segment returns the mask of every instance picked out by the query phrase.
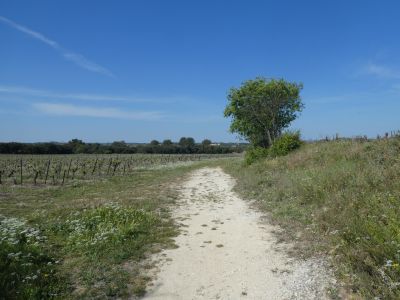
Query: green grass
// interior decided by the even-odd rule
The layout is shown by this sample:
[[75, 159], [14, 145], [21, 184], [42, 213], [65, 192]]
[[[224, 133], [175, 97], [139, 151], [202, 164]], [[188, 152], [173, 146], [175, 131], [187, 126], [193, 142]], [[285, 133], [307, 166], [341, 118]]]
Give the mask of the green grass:
[[304, 256], [320, 254], [330, 256], [337, 270], [337, 275], [344, 287], [342, 292], [348, 293], [346, 297], [363, 298], [400, 299], [400, 139], [392, 139], [366, 142], [348, 141], [337, 141], [306, 144], [300, 149], [286, 156], [273, 159], [263, 159], [247, 167], [240, 160], [230, 160], [223, 163], [223, 168], [237, 178], [236, 190], [247, 198], [255, 199], [261, 208], [270, 213], [272, 221], [284, 227], [286, 234], [280, 238], [296, 242], [294, 252]]
[[170, 206], [175, 203], [178, 191], [175, 187], [189, 171], [207, 163], [203, 162], [185, 166], [178, 166], [153, 170], [140, 170], [131, 175], [122, 177], [118, 176], [101, 181], [87, 182], [76, 182], [69, 186], [36, 187], [32, 186], [0, 186], [0, 298], [14, 299], [75, 298], [125, 298], [129, 296], [143, 294], [149, 279], [144, 270], [149, 267], [146, 259], [150, 254], [165, 248], [174, 246], [172, 238], [178, 233], [177, 224], [170, 218]]
[[60, 279], [55, 273], [55, 267], [58, 262], [48, 254], [43, 245], [46, 241], [45, 237], [40, 234], [39, 230], [31, 227], [24, 222], [15, 218], [6, 218], [2, 217], [0, 220], [1, 224], [0, 239], [0, 282], [1, 298], [6, 299], [19, 298], [23, 299], [40, 298], [47, 298], [52, 295], [57, 295], [60, 291], [59, 281]]

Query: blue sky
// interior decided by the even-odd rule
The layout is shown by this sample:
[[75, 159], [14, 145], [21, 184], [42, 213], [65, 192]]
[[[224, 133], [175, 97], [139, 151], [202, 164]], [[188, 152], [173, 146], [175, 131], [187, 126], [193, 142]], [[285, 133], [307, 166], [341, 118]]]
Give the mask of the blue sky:
[[343, 136], [365, 135], [374, 136], [388, 131], [400, 129], [400, 17], [400, 1], [144, 1], [11, 1], [1, 0], [0, 8], [0, 141], [67, 141], [75, 137], [92, 142], [107, 142], [117, 140], [132, 142], [145, 142], [155, 139], [177, 139], [182, 136], [191, 136], [198, 140], [209, 138], [215, 141], [237, 141], [236, 137], [228, 132], [229, 120], [222, 118], [228, 89], [256, 76], [275, 77], [304, 83], [302, 97], [306, 108], [291, 127], [301, 130], [304, 138], [319, 138], [337, 133]]

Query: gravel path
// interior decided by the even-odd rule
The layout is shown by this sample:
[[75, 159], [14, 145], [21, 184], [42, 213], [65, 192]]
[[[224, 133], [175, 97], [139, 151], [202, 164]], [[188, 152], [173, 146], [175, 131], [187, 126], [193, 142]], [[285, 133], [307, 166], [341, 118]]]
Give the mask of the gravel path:
[[241, 199], [232, 191], [235, 181], [219, 168], [204, 168], [194, 171], [191, 176], [182, 186], [180, 204], [175, 213], [175, 217], [182, 225], [182, 232], [176, 239], [177, 249], [167, 250], [153, 258], [160, 261], [155, 271], [156, 277], [144, 299], [292, 299], [325, 299], [325, 289], [332, 281], [321, 260], [315, 259], [300, 261], [288, 257], [285, 253], [286, 245], [277, 245], [273, 231], [278, 229], [268, 224], [260, 213], [249, 207], [248, 203]]

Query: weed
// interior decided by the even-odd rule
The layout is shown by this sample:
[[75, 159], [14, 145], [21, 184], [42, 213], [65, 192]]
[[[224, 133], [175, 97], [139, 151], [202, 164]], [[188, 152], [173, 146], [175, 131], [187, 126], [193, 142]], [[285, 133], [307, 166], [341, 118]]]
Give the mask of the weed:
[[56, 268], [59, 261], [50, 256], [45, 246], [46, 241], [46, 237], [41, 234], [40, 230], [27, 225], [26, 221], [15, 218], [7, 218], [1, 215], [0, 220], [0, 284], [1, 298], [8, 299], [8, 298], [27, 299], [38, 298], [36, 299], [51, 298], [57, 296], [62, 292], [62, 285], [59, 285], [60, 278], [56, 275]]
[[360, 141], [343, 140], [306, 144], [301, 149], [286, 156], [261, 160], [249, 166], [244, 166], [237, 160], [225, 161], [223, 167], [237, 178], [237, 191], [248, 198], [256, 199], [261, 208], [269, 212], [273, 221], [281, 225], [286, 231], [286, 240], [297, 241], [296, 248], [301, 255], [314, 255], [322, 252], [331, 256], [338, 270], [337, 274], [348, 291], [365, 298], [400, 299], [400, 204], [400, 138], [372, 141]]
[[0, 185], [0, 195], [5, 195], [0, 203], [0, 209], [3, 215], [0, 220], [0, 298], [23, 299], [39, 299], [56, 297], [65, 298], [125, 298], [133, 294], [140, 295], [144, 293], [149, 278], [143, 275], [143, 261], [153, 252], [173, 246], [172, 237], [178, 233], [178, 225], [171, 219], [169, 206], [175, 202], [178, 192], [173, 184], [190, 171], [207, 162], [201, 162], [190, 165], [174, 166], [149, 170], [139, 170], [132, 174], [95, 181], [85, 182], [79, 181], [72, 185], [43, 187]]

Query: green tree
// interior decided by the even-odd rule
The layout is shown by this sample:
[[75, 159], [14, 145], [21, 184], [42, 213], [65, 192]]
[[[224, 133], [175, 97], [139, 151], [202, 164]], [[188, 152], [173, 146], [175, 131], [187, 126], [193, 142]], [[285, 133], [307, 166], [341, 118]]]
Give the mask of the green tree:
[[152, 140], [150, 143], [150, 145], [155, 146], [161, 145], [160, 144], [160, 142], [156, 140]]
[[195, 142], [194, 138], [190, 137], [181, 137], [180, 142], [179, 140], [179, 145], [183, 147], [193, 147], [195, 146]]
[[127, 151], [128, 147], [128, 146], [125, 141], [114, 141], [110, 146], [110, 150], [114, 153], [123, 153]]
[[84, 153], [85, 145], [85, 143], [81, 140], [76, 138], [69, 141], [68, 144], [71, 148], [73, 153]]
[[194, 153], [196, 150], [195, 140], [191, 137], [182, 137], [179, 141], [179, 152], [182, 153]]
[[174, 143], [169, 139], [165, 139], [162, 143], [163, 146], [170, 146]]
[[282, 133], [283, 129], [287, 128], [292, 121], [295, 120], [304, 107], [300, 97], [300, 92], [304, 86], [301, 83], [289, 82], [282, 79], [267, 79], [260, 76], [255, 79], [246, 81], [238, 88], [231, 88], [228, 94], [228, 103], [224, 112], [224, 117], [231, 117], [232, 121], [230, 127], [231, 132], [237, 133], [251, 142], [254, 146], [268, 147], [272, 145], [275, 139], [279, 137]]
[[201, 142], [201, 146], [200, 148], [203, 153], [212, 153], [213, 147], [210, 145], [212, 144], [211, 140], [207, 139], [205, 139]]
[[206, 146], [210, 146], [212, 142], [210, 142], [212, 141], [208, 139], [204, 139], [202, 142], [202, 145], [208, 147]]

